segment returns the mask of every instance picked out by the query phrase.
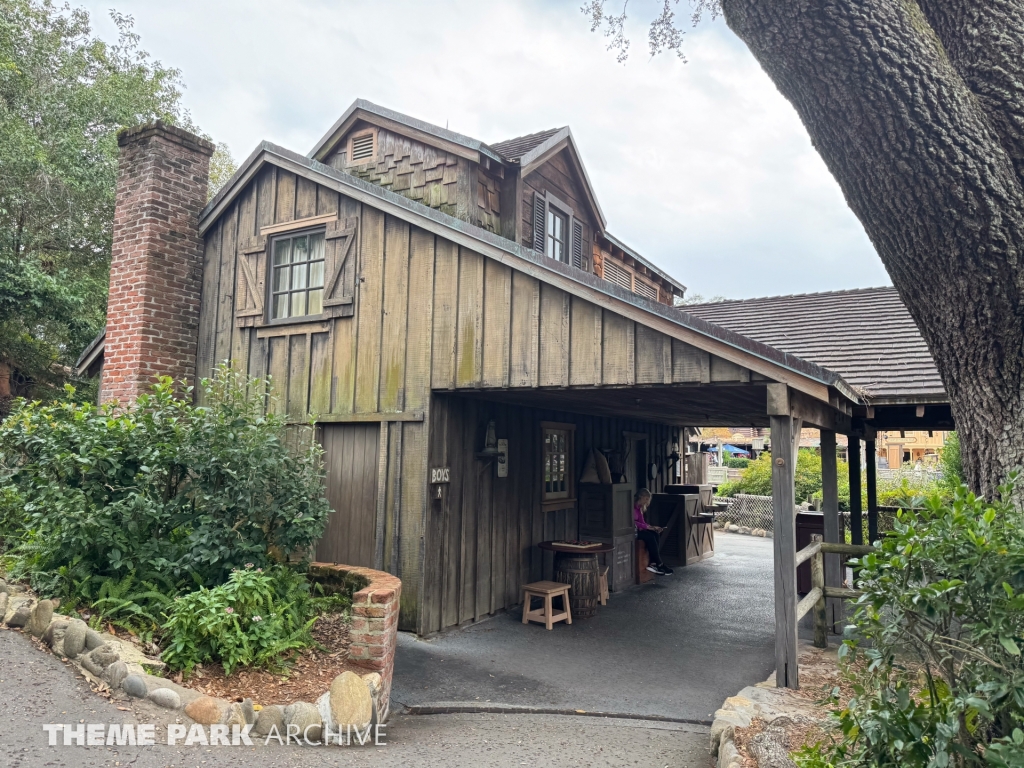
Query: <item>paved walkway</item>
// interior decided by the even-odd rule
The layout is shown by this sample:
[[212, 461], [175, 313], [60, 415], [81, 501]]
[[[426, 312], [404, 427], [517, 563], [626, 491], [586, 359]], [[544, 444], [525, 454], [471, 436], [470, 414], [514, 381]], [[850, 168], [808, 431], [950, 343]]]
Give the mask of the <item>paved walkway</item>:
[[[525, 765], [531, 768], [634, 765], [681, 768], [709, 768], [713, 764], [708, 753], [708, 728], [691, 725], [582, 717], [486, 714], [394, 715], [387, 724], [387, 746], [303, 748], [261, 744], [257, 739], [255, 747], [170, 747], [166, 745], [167, 712], [136, 701], [113, 702], [92, 693], [70, 667], [35, 647], [21, 634], [0, 629], [0, 752], [5, 768], [39, 768], [46, 766], [161, 768], [192, 766], [199, 768], [265, 768], [351, 766], [410, 768], [493, 768]], [[157, 745], [151, 747], [49, 746], [43, 723], [155, 723]]]
[[[257, 745], [253, 747], [168, 747], [164, 736], [169, 713], [138, 701], [111, 701], [94, 694], [69, 666], [35, 647], [20, 633], [0, 629], [0, 751], [10, 768], [69, 765], [162, 768], [170, 766], [283, 768], [287, 766], [452, 767], [669, 766], [676, 768], [710, 768], [708, 727], [680, 720], [705, 721], [727, 696], [766, 677], [772, 667], [771, 541], [723, 535], [717, 557], [654, 584], [615, 595], [597, 618], [547, 632], [540, 626], [522, 626], [517, 615], [500, 617], [428, 642], [402, 637], [394, 692], [395, 706], [455, 702], [464, 705], [530, 707], [570, 713], [574, 710], [605, 711], [642, 717], [624, 718], [498, 712], [427, 715], [396, 712], [388, 722], [386, 747], [306, 748]], [[48, 746], [43, 723], [156, 723], [157, 747], [108, 747]]]
[[400, 639], [392, 699], [407, 706], [507, 706], [562, 711], [582, 710], [707, 722], [724, 700], [745, 686], [765, 680], [774, 667], [774, 638], [772, 540], [746, 536], [719, 535], [717, 555], [701, 564], [677, 569], [673, 575], [613, 595], [595, 618], [556, 626], [550, 633], [538, 624], [522, 625], [518, 610], [424, 641], [403, 633]]

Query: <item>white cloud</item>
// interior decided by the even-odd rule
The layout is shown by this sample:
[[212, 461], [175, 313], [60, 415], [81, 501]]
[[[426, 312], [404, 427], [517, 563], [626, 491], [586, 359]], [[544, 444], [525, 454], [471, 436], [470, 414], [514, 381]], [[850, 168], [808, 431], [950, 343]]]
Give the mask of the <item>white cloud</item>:
[[[687, 65], [668, 54], [649, 59], [641, 16], [655, 12], [651, 0], [633, 5], [632, 54], [626, 66], [618, 65], [599, 34], [592, 34], [576, 0], [499, 2], [390, 0], [369, 3], [344, 0], [241, 1], [121, 0], [116, 8], [134, 16], [143, 47], [165, 63], [181, 68], [187, 87], [184, 101], [198, 124], [242, 159], [264, 138], [305, 153], [353, 100], [358, 96], [488, 142], [556, 126], [571, 125], [612, 232], [701, 293], [739, 297], [886, 284], [889, 280], [873, 249], [808, 138], [795, 113], [742, 45], [722, 22], [706, 23], [686, 34]], [[110, 0], [87, 0], [97, 31], [108, 38], [114, 31], [106, 16]]]

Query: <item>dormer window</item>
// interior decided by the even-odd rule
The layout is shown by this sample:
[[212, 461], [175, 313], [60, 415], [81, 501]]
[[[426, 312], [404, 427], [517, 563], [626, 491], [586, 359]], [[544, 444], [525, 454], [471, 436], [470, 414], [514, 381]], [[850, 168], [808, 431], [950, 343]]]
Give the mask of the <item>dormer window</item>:
[[567, 221], [566, 216], [549, 206], [547, 215], [546, 238], [546, 254], [549, 258], [568, 263], [568, 251], [566, 244]]
[[580, 219], [575, 218], [573, 210], [550, 193], [534, 192], [533, 230], [533, 245], [535, 250], [555, 260], [584, 269], [588, 268], [583, 256], [583, 225]]
[[353, 133], [349, 138], [347, 150], [349, 165], [357, 165], [375, 161], [377, 154], [377, 130], [372, 128], [366, 130]]

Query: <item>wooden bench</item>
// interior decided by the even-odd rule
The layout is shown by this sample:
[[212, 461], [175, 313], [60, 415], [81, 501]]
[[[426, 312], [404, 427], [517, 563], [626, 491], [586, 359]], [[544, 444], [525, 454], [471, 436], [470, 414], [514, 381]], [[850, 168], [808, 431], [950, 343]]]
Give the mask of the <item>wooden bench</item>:
[[635, 543], [635, 556], [634, 561], [636, 565], [636, 583], [641, 584], [649, 582], [654, 579], [654, 574], [647, 570], [650, 561], [646, 545], [642, 540], [637, 539]]
[[[545, 624], [547, 630], [551, 630], [555, 622], [564, 621], [568, 624], [572, 624], [571, 610], [569, 602], [569, 595], [570, 585], [558, 582], [548, 581], [541, 581], [523, 585], [523, 614], [522, 623], [526, 624], [532, 621]], [[555, 614], [553, 608], [553, 598], [561, 596], [562, 602], [562, 612]], [[535, 597], [542, 599], [542, 608], [532, 610], [532, 599]]]

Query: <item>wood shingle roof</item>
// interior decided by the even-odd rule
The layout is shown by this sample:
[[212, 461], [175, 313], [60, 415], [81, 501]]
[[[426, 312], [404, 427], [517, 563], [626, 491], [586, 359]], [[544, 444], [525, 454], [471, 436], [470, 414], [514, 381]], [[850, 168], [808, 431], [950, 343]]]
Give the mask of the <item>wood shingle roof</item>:
[[840, 375], [871, 402], [945, 402], [947, 397], [934, 361], [923, 338], [894, 287], [873, 288], [717, 302], [684, 307], [686, 312], [750, 338], [817, 364]]
[[561, 128], [554, 128], [491, 144], [490, 148], [507, 160], [514, 161], [518, 160], [529, 152], [543, 143], [561, 130]]

